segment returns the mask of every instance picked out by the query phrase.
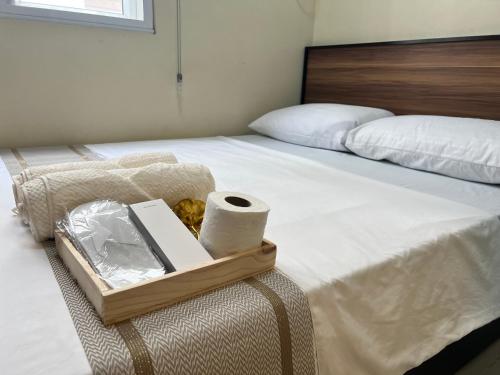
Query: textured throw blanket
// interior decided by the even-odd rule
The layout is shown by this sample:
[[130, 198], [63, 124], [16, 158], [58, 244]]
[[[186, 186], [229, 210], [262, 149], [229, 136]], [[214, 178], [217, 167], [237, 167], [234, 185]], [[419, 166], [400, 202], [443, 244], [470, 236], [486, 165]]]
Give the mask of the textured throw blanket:
[[[177, 161], [174, 155], [168, 152], [155, 152], [157, 153], [136, 154], [128, 155], [123, 157], [106, 160], [87, 160], [91, 158], [83, 154], [82, 157], [87, 161], [70, 162], [36, 166], [23, 169], [20, 174], [12, 176], [13, 182], [13, 188], [14, 198], [16, 202], [16, 206], [25, 223], [29, 223], [25, 213], [21, 187], [23, 184], [36, 178], [51, 173], [63, 172], [68, 171], [85, 169], [102, 170], [107, 170], [131, 168], [136, 168], [158, 163], [176, 164]], [[18, 152], [14, 149], [15, 155], [20, 156], [20, 160], [24, 160]], [[73, 147], [72, 150], [79, 150]]]
[[67, 212], [82, 204], [105, 198], [127, 204], [137, 203], [157, 199], [164, 199], [166, 203], [172, 207], [181, 200], [191, 198], [205, 201], [209, 193], [215, 190], [215, 182], [208, 168], [198, 164], [175, 164], [157, 163], [137, 168], [108, 170], [85, 169], [52, 173], [38, 177], [21, 185], [25, 216], [35, 239], [41, 241], [54, 237], [55, 223], [64, 217]]
[[[299, 288], [279, 272], [273, 271], [231, 285], [179, 304], [108, 327], [104, 326], [97, 314], [56, 253], [53, 241], [46, 241], [43, 245], [66, 302], [91, 367], [95, 374], [134, 374], [139, 375], [158, 374], [314, 374], [316, 370], [313, 328], [307, 299]], [[2, 153], [3, 160], [12, 175], [19, 174], [24, 167], [59, 162], [73, 162], [81, 159], [92, 160], [96, 157], [87, 149], [81, 146], [70, 146], [75, 154], [68, 159], [62, 159], [58, 153], [48, 157], [46, 152], [38, 157], [27, 159], [17, 149]]]

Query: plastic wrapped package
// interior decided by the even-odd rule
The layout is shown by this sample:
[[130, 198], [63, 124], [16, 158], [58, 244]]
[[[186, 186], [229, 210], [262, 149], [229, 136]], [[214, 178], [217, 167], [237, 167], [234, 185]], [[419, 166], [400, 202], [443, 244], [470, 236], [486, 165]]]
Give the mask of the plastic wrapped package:
[[80, 205], [72, 210], [66, 216], [58, 225], [65, 232], [79, 252], [83, 255], [101, 278], [112, 288], [119, 288], [165, 274], [165, 269], [156, 256], [151, 250], [129, 217], [127, 206], [119, 203], [107, 200], [102, 200]]

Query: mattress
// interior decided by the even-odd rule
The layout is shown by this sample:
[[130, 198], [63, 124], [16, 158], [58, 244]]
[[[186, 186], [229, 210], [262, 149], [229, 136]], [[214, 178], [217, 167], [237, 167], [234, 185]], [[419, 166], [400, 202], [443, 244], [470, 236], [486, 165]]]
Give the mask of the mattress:
[[[114, 157], [133, 152], [168, 150], [174, 152], [180, 161], [196, 161], [206, 164], [215, 176], [218, 190], [240, 191], [255, 195], [267, 202], [272, 208], [266, 234], [278, 247], [277, 267], [304, 290], [311, 306], [317, 346], [318, 363], [321, 374], [399, 374], [418, 365], [464, 335], [500, 316], [500, 252], [500, 222], [496, 216], [498, 212], [483, 209], [488, 205], [474, 189], [485, 186], [467, 183], [468, 189], [455, 188], [454, 196], [443, 198], [445, 191], [437, 181], [448, 178], [419, 172], [410, 181], [404, 177], [410, 170], [331, 151], [309, 149], [259, 137], [232, 138], [215, 138], [94, 145], [89, 148], [107, 157]], [[369, 171], [381, 167], [382, 172]]]
[[[201, 162], [210, 168], [217, 182], [217, 189], [247, 192], [265, 200], [272, 207], [266, 237], [278, 245], [277, 267], [304, 290], [311, 304], [320, 374], [398, 374], [416, 366], [449, 344], [500, 316], [500, 242], [499, 199], [495, 196], [496, 187], [474, 184], [358, 158], [352, 155], [295, 146], [257, 136], [172, 140], [94, 145], [87, 146], [106, 157], [120, 156], [128, 153], [167, 150], [174, 152], [180, 161]], [[4, 166], [0, 163], [0, 234], [4, 240], [4, 248], [0, 255], [0, 280], [6, 308], [0, 309], [1, 341], [0, 359], [8, 374], [39, 373], [67, 374], [69, 367], [74, 374], [89, 374], [90, 368], [47, 260], [23, 228], [7, 212], [13, 204], [10, 192], [10, 180]], [[26, 270], [19, 278], [19, 269]], [[446, 181], [447, 187], [439, 186]]]

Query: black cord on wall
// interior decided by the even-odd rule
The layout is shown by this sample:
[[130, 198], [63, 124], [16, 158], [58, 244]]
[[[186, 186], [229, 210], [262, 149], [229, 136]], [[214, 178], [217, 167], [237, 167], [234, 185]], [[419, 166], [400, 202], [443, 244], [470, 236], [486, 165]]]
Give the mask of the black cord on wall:
[[181, 84], [183, 80], [182, 67], [182, 29], [181, 6], [181, 0], [177, 0], [177, 9], [176, 7], [177, 15], [177, 20], [176, 18], [177, 26], [177, 84]]

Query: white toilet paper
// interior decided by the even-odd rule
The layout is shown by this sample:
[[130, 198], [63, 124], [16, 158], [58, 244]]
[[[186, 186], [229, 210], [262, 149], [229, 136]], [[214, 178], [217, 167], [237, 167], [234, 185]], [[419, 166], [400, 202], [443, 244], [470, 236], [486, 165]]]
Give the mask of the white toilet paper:
[[213, 192], [208, 195], [200, 236], [200, 242], [211, 255], [217, 259], [238, 251], [247, 250], [251, 248], [260, 246], [262, 242], [269, 209], [265, 203], [254, 197], [245, 194], [232, 192]]

